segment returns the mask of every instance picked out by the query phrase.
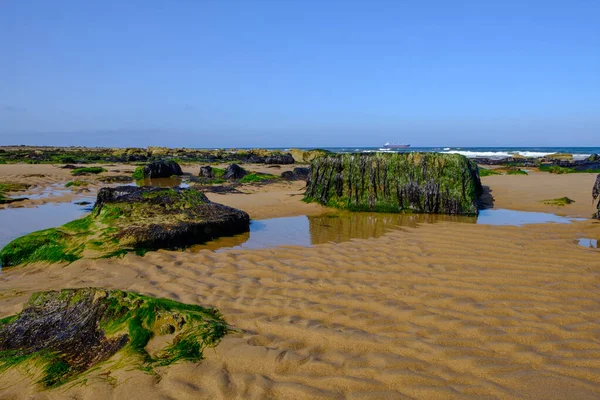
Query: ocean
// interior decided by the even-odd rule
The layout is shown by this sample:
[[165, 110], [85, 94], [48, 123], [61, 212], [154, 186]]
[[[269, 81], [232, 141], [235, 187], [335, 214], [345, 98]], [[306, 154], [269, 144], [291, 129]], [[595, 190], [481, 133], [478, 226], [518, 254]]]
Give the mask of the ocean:
[[381, 147], [322, 147], [333, 152], [340, 153], [371, 152], [434, 152], [462, 154], [470, 158], [477, 157], [484, 157], [498, 159], [518, 155], [526, 157], [541, 157], [556, 153], [564, 153], [573, 154], [575, 160], [579, 160], [587, 158], [593, 154], [600, 154], [600, 147], [413, 147], [406, 149], [388, 149]]

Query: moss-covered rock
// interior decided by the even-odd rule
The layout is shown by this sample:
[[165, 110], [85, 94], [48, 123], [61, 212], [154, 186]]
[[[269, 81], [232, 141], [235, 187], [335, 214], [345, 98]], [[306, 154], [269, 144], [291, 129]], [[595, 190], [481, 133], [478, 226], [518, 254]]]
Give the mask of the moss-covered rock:
[[0, 204], [8, 204], [29, 199], [25, 197], [17, 198], [12, 198], [7, 195], [7, 193], [12, 192], [17, 192], [26, 190], [32, 185], [22, 183], [7, 182], [0, 183]]
[[[56, 387], [103, 363], [109, 363], [111, 369], [133, 365], [146, 371], [180, 361], [198, 361], [202, 359], [204, 349], [216, 346], [230, 329], [217, 310], [170, 300], [153, 298], [135, 293], [95, 288], [84, 288], [34, 293], [20, 314], [0, 319], [0, 374], [10, 368], [43, 366], [38, 383], [47, 388]], [[171, 334], [171, 340], [165, 341], [151, 354], [146, 350], [146, 346], [153, 338]], [[116, 353], [123, 354], [118, 360], [111, 360]]]
[[314, 201], [328, 206], [356, 211], [405, 212], [476, 215], [478, 197], [482, 192], [477, 166], [464, 156], [455, 154], [423, 153], [377, 153], [373, 154], [335, 154], [319, 157], [312, 161], [311, 173], [304, 199], [308, 201]]
[[142, 253], [148, 250], [163, 248], [180, 248], [193, 244], [202, 243], [217, 237], [237, 234], [249, 230], [249, 216], [245, 212], [209, 201], [204, 194], [194, 189], [121, 186], [116, 188], [103, 188], [98, 192], [97, 200], [92, 213], [80, 219], [72, 221], [60, 227], [34, 232], [16, 239], [0, 250], [0, 263], [5, 267], [34, 262], [71, 262], [83, 257], [102, 257], [119, 256], [131, 251]]
[[316, 158], [320, 156], [325, 156], [332, 153], [330, 151], [322, 149], [317, 149], [305, 150], [293, 148], [294, 149], [290, 149], [290, 153], [294, 159], [296, 163], [309, 163]]

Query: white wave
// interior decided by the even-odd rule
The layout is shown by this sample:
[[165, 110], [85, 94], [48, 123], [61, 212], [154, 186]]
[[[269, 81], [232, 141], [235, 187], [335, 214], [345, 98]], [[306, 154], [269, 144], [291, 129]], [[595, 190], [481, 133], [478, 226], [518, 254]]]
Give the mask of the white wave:
[[[552, 152], [543, 152], [521, 151], [508, 152], [504, 151], [493, 152], [491, 151], [484, 151], [480, 152], [472, 151], [468, 151], [453, 150], [449, 151], [445, 151], [442, 153], [455, 154], [460, 154], [465, 156], [469, 158], [480, 157], [490, 158], [497, 159], [503, 158], [510, 157], [517, 155], [530, 158], [536, 158], [543, 157], [556, 153]], [[582, 160], [589, 157], [591, 154], [573, 154], [573, 160]]]
[[451, 148], [447, 147], [442, 150], [446, 151], [451, 150], [449, 149]]

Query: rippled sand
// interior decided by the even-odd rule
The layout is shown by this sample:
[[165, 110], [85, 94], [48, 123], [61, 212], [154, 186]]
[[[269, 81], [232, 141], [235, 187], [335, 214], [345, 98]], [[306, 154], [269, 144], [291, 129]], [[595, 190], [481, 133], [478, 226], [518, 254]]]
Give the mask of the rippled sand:
[[[129, 290], [218, 308], [238, 332], [230, 335], [214, 350], [205, 351], [206, 359], [201, 364], [184, 363], [160, 370], [160, 378], [136, 370], [94, 371], [87, 376], [87, 382], [37, 394], [28, 377], [15, 371], [0, 376], [1, 398], [47, 398], [184, 399], [345, 398], [396, 399], [409, 398], [600, 399], [600, 251], [576, 245], [579, 237], [600, 238], [600, 223], [589, 220], [568, 224], [552, 224], [506, 227], [447, 222], [400, 228], [373, 239], [355, 239], [345, 243], [257, 250], [235, 250], [219, 253], [205, 250], [198, 253], [163, 251], [149, 253], [144, 257], [130, 255], [120, 260], [81, 260], [67, 266], [30, 266], [4, 271], [0, 277], [0, 317], [18, 312], [32, 292], [67, 287], [99, 286]], [[508, 196], [496, 185], [496, 199]], [[589, 203], [580, 213], [588, 213], [593, 209]]]

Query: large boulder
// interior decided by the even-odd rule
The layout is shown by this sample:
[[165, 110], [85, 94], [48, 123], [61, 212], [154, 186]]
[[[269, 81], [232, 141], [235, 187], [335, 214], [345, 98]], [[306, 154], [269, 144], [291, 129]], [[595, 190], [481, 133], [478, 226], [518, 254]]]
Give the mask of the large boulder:
[[223, 176], [224, 179], [233, 179], [235, 180], [243, 178], [244, 176], [248, 174], [248, 172], [237, 164], [231, 164], [226, 170], [225, 174]]
[[[155, 373], [154, 368], [185, 360], [199, 362], [203, 357], [203, 349], [217, 345], [230, 329], [217, 310], [177, 302], [172, 300], [153, 298], [135, 293], [95, 288], [82, 288], [34, 293], [21, 313], [0, 320], [0, 372], [7, 366], [26, 365], [31, 373], [41, 375], [37, 381], [47, 388], [59, 386], [120, 353], [119, 362], [111, 365], [111, 369], [124, 367], [128, 361]], [[149, 353], [145, 347], [153, 337], [166, 336], [166, 340], [158, 340], [159, 347]]]
[[305, 200], [318, 202], [328, 206], [356, 211], [402, 212], [476, 215], [478, 211], [478, 198], [483, 192], [476, 164], [464, 156], [456, 154], [424, 153], [382, 153], [366, 154], [338, 154], [320, 157], [313, 160], [310, 177], [305, 194]]
[[5, 267], [38, 261], [53, 262], [71, 262], [83, 257], [102, 257], [119, 256], [131, 251], [142, 253], [148, 250], [163, 248], [181, 248], [188, 245], [202, 243], [220, 236], [226, 236], [249, 231], [249, 216], [245, 212], [210, 201], [204, 194], [192, 188], [169, 188], [121, 186], [114, 188], [102, 188], [98, 193], [96, 203], [91, 214], [83, 218], [72, 221], [60, 227], [34, 232], [14, 240], [4, 247], [0, 252], [0, 263]]
[[212, 178], [213, 176], [213, 170], [211, 166], [202, 166], [201, 168], [200, 166], [199, 176], [205, 178]]
[[293, 156], [289, 153], [285, 154], [274, 154], [265, 158], [264, 161], [265, 164], [293, 164], [295, 161]]
[[[183, 173], [181, 168], [179, 164], [172, 160], [168, 160], [164, 161], [158, 161], [150, 163], [144, 166], [142, 170], [142, 174], [141, 178], [145, 179], [166, 178], [170, 177], [174, 175], [182, 175]], [[135, 174], [139, 175], [139, 169], [137, 169]], [[136, 178], [140, 178], [138, 175]]]
[[281, 174], [281, 177], [286, 180], [302, 180], [307, 181], [309, 177], [310, 173], [310, 168], [304, 167], [298, 167], [293, 169], [293, 171], [286, 171]]

